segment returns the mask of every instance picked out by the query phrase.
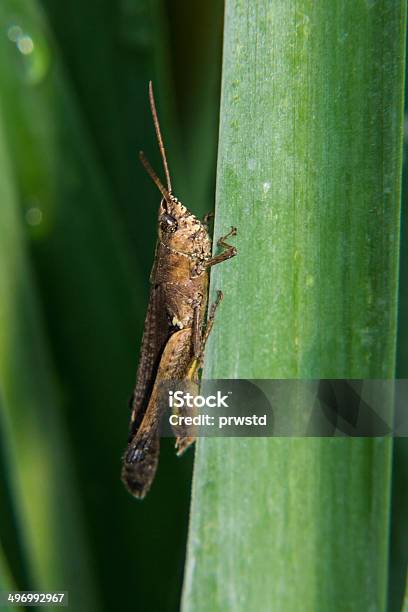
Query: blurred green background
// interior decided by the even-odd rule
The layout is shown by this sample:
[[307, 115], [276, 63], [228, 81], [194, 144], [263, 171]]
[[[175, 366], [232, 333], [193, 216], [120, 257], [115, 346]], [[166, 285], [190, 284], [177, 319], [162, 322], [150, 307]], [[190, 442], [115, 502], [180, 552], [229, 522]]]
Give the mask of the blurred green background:
[[0, 587], [70, 590], [70, 606], [76, 610], [178, 610], [185, 554], [193, 451], [177, 460], [172, 441], [164, 441], [158, 478], [143, 504], [128, 496], [119, 477], [129, 418], [128, 402], [134, 383], [154, 249], [159, 194], [139, 163], [138, 153], [141, 148], [162, 175], [148, 101], [148, 81], [152, 78], [176, 194], [198, 215], [213, 209], [219, 96], [223, 3], [129, 0], [52, 1], [2, 0], [0, 7], [0, 313], [1, 447], [0, 561], [5, 557]]
[[[193, 451], [177, 460], [171, 441], [164, 441], [159, 472], [151, 492], [143, 504], [129, 497], [119, 480], [120, 460], [126, 441], [129, 414], [128, 401], [133, 386], [148, 293], [148, 279], [153, 256], [159, 195], [138, 162], [138, 151], [143, 148], [155, 168], [162, 174], [148, 102], [147, 85], [152, 78], [176, 194], [199, 216], [213, 208], [217, 141], [223, 7], [221, 0], [178, 2], [174, 0], [74, 0], [64, 3], [53, 0], [2, 0], [0, 7], [0, 464], [0, 588], [68, 590], [73, 610], [178, 610], [186, 544]], [[405, 480], [407, 445], [399, 440], [394, 485], [390, 597], [393, 611], [399, 607], [406, 559], [404, 516], [407, 506]], [[406, 341], [400, 341], [400, 375], [406, 377]], [[405, 337], [406, 297], [402, 303], [400, 339]], [[406, 296], [407, 267], [401, 269], [401, 292]]]

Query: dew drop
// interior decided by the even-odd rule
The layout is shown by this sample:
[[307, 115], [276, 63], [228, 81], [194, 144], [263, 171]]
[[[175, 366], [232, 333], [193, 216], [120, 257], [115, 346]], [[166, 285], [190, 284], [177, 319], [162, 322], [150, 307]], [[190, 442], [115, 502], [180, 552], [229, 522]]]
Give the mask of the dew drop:
[[15, 44], [15, 48], [18, 53], [18, 60], [20, 67], [20, 73], [24, 81], [30, 85], [36, 85], [44, 79], [48, 72], [51, 61], [49, 46], [43, 33], [34, 27], [24, 28], [23, 24], [13, 23], [7, 28], [7, 36], [10, 41]]
[[37, 226], [41, 223], [43, 218], [43, 214], [40, 208], [33, 206], [27, 210], [25, 215], [26, 221], [30, 226]]
[[31, 54], [34, 50], [34, 45], [33, 41], [31, 37], [27, 35], [21, 35], [16, 42], [18, 50], [24, 55], [28, 55]]
[[23, 34], [23, 32], [20, 26], [14, 24], [10, 26], [9, 27], [7, 31], [7, 36], [9, 40], [16, 43], [18, 40]]

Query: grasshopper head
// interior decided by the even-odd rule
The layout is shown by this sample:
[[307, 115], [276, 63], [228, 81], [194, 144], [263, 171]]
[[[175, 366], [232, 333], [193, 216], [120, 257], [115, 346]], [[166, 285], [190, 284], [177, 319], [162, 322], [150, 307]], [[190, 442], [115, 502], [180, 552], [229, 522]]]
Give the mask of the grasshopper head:
[[171, 192], [170, 182], [168, 181], [168, 189], [165, 188], [145, 157], [142, 151], [140, 154], [140, 158], [143, 165], [163, 196], [160, 205], [158, 219], [158, 228], [159, 240], [170, 249], [178, 253], [204, 258], [210, 257], [211, 253], [211, 242], [206, 226], [185, 207]]
[[158, 221], [159, 229], [159, 240], [173, 251], [190, 255], [201, 256], [205, 257], [211, 255], [211, 241], [206, 226], [194, 215], [174, 196], [171, 194], [169, 198], [163, 198], [160, 205]]

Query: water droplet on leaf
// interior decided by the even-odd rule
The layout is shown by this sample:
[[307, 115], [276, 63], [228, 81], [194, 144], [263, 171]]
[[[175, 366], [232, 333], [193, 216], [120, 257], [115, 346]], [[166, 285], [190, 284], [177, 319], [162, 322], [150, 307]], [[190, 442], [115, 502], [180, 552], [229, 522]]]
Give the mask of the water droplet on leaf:
[[48, 72], [51, 61], [50, 49], [45, 36], [36, 26], [29, 27], [23, 27], [23, 22], [19, 23], [11, 23], [7, 29], [7, 36], [11, 43], [14, 43], [16, 51], [18, 55], [17, 60], [20, 67], [20, 71], [24, 81], [30, 85], [37, 85], [43, 80]]
[[42, 221], [43, 217], [43, 214], [40, 208], [33, 206], [27, 210], [25, 216], [27, 223], [31, 226], [35, 226], [39, 225]]

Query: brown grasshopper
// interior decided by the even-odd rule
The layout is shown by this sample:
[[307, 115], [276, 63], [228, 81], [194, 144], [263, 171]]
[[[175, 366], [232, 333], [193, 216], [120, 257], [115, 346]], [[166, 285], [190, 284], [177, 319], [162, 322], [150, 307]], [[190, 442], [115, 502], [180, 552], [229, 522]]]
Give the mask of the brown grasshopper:
[[[154, 99], [151, 81], [149, 87], [150, 105], [167, 183], [166, 189], [141, 151], [140, 158], [143, 165], [162, 195], [158, 217], [158, 236], [153, 267], [150, 278], [151, 290], [145, 323], [135, 389], [130, 403], [132, 408], [129, 430], [128, 445], [123, 458], [122, 479], [129, 492], [136, 497], [143, 498], [150, 488], [156, 472], [159, 456], [159, 426], [161, 414], [158, 397], [161, 383], [166, 380], [198, 381], [198, 371], [202, 363], [205, 345], [213, 324], [216, 307], [222, 298], [222, 293], [218, 292], [217, 301], [211, 306], [208, 320], [205, 324], [210, 267], [236, 255], [236, 248], [227, 244], [225, 239], [236, 234], [235, 227], [217, 242], [223, 250], [219, 255], [211, 256], [211, 241], [207, 226], [209, 214], [201, 221], [196, 217], [174, 196]], [[183, 453], [195, 440], [191, 433], [178, 430], [176, 442], [177, 455]]]

